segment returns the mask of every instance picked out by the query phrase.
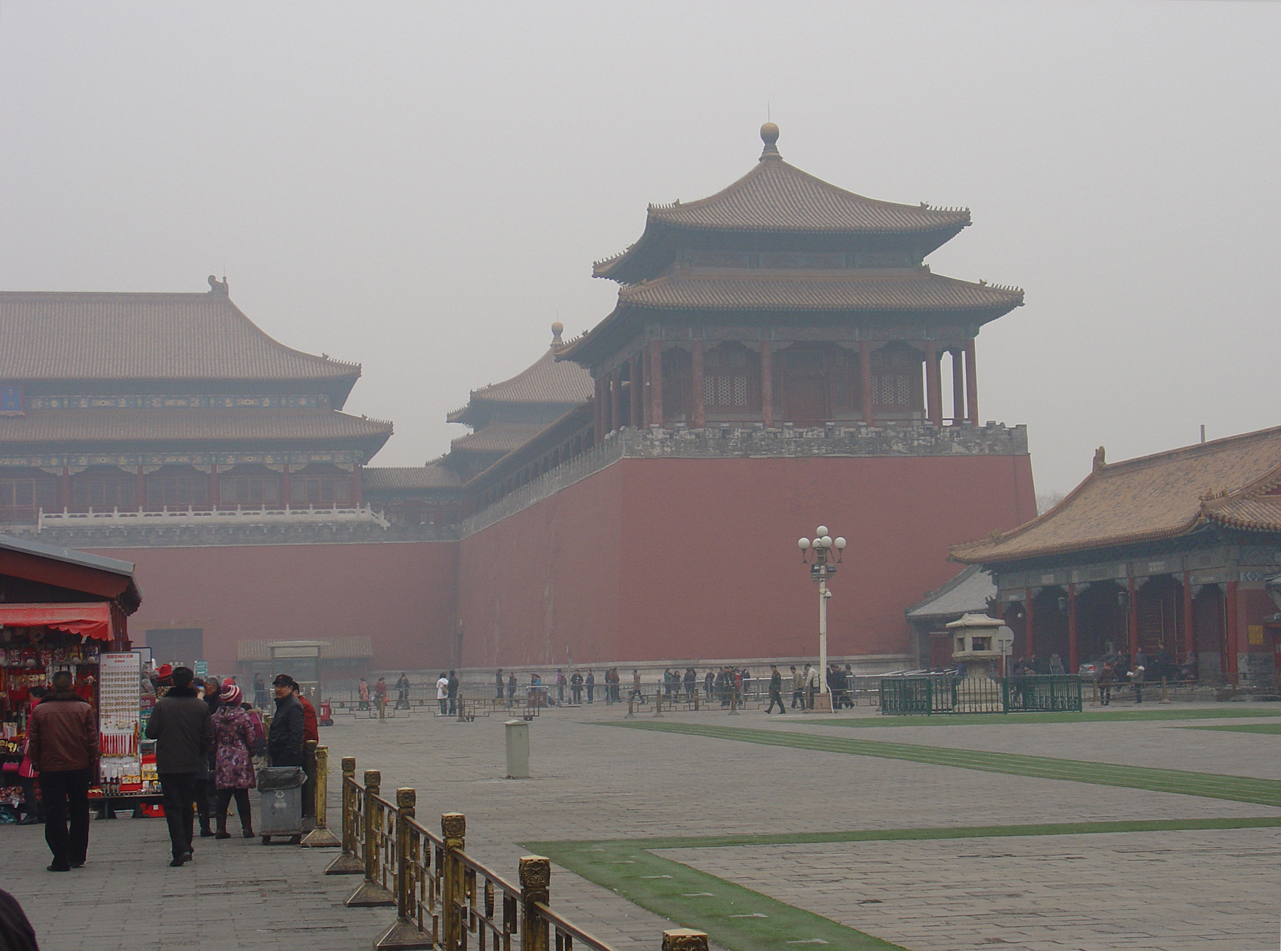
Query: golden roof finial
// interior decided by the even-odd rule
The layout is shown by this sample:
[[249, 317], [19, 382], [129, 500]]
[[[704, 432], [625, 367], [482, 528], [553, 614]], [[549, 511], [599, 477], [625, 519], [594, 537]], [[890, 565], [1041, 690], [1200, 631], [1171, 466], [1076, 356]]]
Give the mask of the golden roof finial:
[[781, 157], [776, 145], [780, 133], [778, 125], [769, 120], [761, 126], [760, 133], [761, 138], [765, 145], [760, 159], [764, 160], [768, 157]]
[[554, 321], [551, 325], [551, 329], [553, 337], [552, 342], [552, 347], [558, 347], [562, 345], [563, 324], [559, 321]]

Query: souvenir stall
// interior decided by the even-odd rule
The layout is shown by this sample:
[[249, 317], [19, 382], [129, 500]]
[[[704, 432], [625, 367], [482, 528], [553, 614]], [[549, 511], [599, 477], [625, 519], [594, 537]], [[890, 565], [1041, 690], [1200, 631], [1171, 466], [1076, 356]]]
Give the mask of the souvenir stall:
[[141, 600], [129, 563], [0, 535], [0, 822], [13, 822], [34, 814], [33, 772], [24, 756], [26, 726], [34, 700], [33, 688], [48, 687], [54, 674], [63, 670], [71, 674], [74, 691], [94, 706], [99, 718], [101, 753], [98, 784], [90, 794], [101, 801], [125, 794], [141, 799], [155, 794], [145, 786], [140, 742], [141, 658], [130, 650], [125, 619], [136, 610]]

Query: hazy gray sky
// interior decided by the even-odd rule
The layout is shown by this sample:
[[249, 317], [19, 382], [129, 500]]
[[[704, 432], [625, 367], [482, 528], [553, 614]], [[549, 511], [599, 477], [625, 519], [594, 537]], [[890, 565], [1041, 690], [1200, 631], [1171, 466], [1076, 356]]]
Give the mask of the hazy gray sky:
[[982, 330], [978, 346], [981, 418], [1028, 424], [1038, 490], [1067, 491], [1086, 474], [1096, 445], [1115, 460], [1196, 441], [1202, 422], [1211, 437], [1276, 425], [1276, 276], [1281, 240], [1281, 4], [1211, 2], [604, 3], [70, 3], [2, 0], [0, 25], [0, 289], [13, 290], [205, 291], [207, 273], [228, 274], [233, 300], [266, 331], [290, 346], [364, 364], [348, 410], [394, 420], [397, 433], [374, 464], [420, 465], [467, 431], [443, 420], [474, 388], [512, 376], [542, 353], [557, 316], [576, 335], [609, 313], [617, 287], [590, 277], [591, 262], [621, 250], [642, 232], [646, 203], [702, 198], [749, 171], [761, 150], [757, 131], [770, 104], [783, 158], [832, 183], [878, 199], [971, 207], [974, 224], [928, 260], [939, 274], [1024, 286], [1027, 305]]

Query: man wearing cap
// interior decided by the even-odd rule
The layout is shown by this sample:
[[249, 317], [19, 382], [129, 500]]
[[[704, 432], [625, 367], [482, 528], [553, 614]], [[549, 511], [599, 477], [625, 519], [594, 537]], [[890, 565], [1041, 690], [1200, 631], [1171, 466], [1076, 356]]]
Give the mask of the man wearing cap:
[[294, 693], [295, 681], [289, 675], [279, 674], [273, 682], [276, 709], [269, 731], [267, 743], [269, 760], [272, 767], [291, 766], [302, 767], [305, 735], [305, 718], [301, 702]]
[[162, 788], [164, 807], [172, 849], [171, 867], [179, 867], [192, 859], [193, 811], [201, 775], [207, 768], [206, 755], [213, 745], [214, 735], [209, 707], [193, 687], [194, 673], [189, 667], [177, 667], [172, 672], [173, 687], [156, 704], [147, 723], [146, 738], [156, 740], [156, 769]]
[[74, 692], [72, 676], [65, 670], [53, 675], [53, 692], [38, 703], [32, 712], [28, 728], [28, 756], [36, 768], [45, 812], [45, 838], [54, 859], [47, 869], [52, 872], [64, 872], [85, 864], [89, 833], [89, 812], [88, 793], [98, 759], [98, 727], [92, 706]]

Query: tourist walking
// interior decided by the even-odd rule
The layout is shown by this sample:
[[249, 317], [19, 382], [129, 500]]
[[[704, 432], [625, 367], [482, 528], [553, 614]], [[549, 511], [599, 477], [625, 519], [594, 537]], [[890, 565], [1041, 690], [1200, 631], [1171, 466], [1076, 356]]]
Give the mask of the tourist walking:
[[265, 682], [260, 673], [255, 673], [253, 681], [254, 696], [253, 705], [262, 708], [267, 706], [268, 700], [268, 696]]
[[[163, 805], [168, 826], [172, 856], [170, 866], [179, 867], [193, 858], [193, 807], [202, 773], [207, 771], [206, 756], [214, 741], [213, 728], [209, 707], [192, 687], [193, 673], [189, 667], [179, 667], [172, 670], [173, 686], [154, 706], [147, 724], [146, 738], [156, 740], [156, 770], [162, 787]], [[272, 731], [276, 731], [277, 723], [273, 720]]]
[[374, 688], [374, 697], [380, 716], [384, 714], [387, 695], [387, 686], [385, 681], [385, 677], [380, 676], [376, 682]]
[[587, 703], [591, 705], [594, 701], [595, 678], [592, 670], [589, 669], [584, 679], [586, 690]]
[[410, 683], [405, 672], [402, 672], [395, 685], [397, 693], [397, 697], [395, 705], [395, 709], [410, 709], [409, 695], [410, 687]]
[[495, 679], [496, 694], [495, 699], [498, 700], [502, 700], [504, 695], [504, 682], [505, 684], [502, 668], [498, 668], [496, 672]]
[[242, 705], [242, 692], [238, 686], [232, 684], [222, 689], [220, 707], [212, 716], [215, 755], [214, 784], [217, 792], [216, 819], [216, 839], [230, 838], [227, 828], [228, 809], [231, 799], [235, 799], [244, 839], [254, 837], [248, 791], [256, 786], [252, 757], [255, 751], [257, 736], [251, 715]]
[[28, 724], [28, 756], [37, 772], [45, 817], [45, 839], [53, 857], [48, 871], [61, 872], [82, 866], [86, 860], [89, 831], [89, 813], [88, 794], [98, 756], [98, 726], [92, 705], [74, 693], [72, 674], [59, 670], [52, 678], [53, 692], [36, 705]]
[[[1142, 704], [1142, 692], [1146, 669], [1146, 666], [1140, 663], [1137, 663], [1129, 672], [1129, 676], [1132, 682], [1135, 696], [1135, 704]], [[1139, 658], [1144, 656], [1141, 652]]]
[[771, 673], [769, 683], [769, 705], [766, 711], [767, 715], [772, 713], [774, 705], [777, 704], [780, 715], [786, 712], [781, 698], [782, 684], [782, 676], [776, 665], [771, 665]]
[[1100, 705], [1110, 705], [1112, 687], [1115, 680], [1115, 672], [1111, 663], [1106, 660], [1103, 664], [1098, 677], [1098, 684], [1100, 695]]
[[804, 693], [803, 695], [804, 683], [803, 675], [797, 669], [795, 665], [790, 665], [790, 671], [792, 682], [792, 694], [791, 705], [792, 709], [804, 708]]
[[513, 702], [517, 684], [516, 673], [514, 671], [509, 674], [507, 682], [507, 700], [509, 705]]
[[447, 709], [449, 693], [449, 678], [442, 670], [436, 683], [436, 695], [439, 707], [439, 716], [447, 716]]
[[580, 671], [575, 670], [570, 677], [571, 695], [573, 704], [578, 705], [582, 703], [582, 689], [584, 681], [584, 677]]
[[[197, 813], [201, 837], [214, 837], [212, 823], [216, 808], [217, 794], [213, 779], [214, 763], [214, 749], [212, 743], [206, 752], [205, 767], [197, 782], [196, 797]], [[208, 677], [196, 683], [203, 688], [202, 698], [208, 707], [211, 717], [221, 706], [221, 684], [217, 677]]]
[[452, 716], [457, 713], [456, 707], [459, 688], [459, 681], [454, 670], [450, 670], [448, 675], [447, 686], [448, 714]]
[[359, 701], [358, 709], [364, 711], [369, 709], [370, 692], [366, 680], [363, 677], [359, 679], [358, 693]]
[[819, 690], [819, 683], [817, 669], [812, 667], [807, 663], [804, 671], [805, 693], [805, 705], [806, 709], [814, 709], [814, 704], [815, 695]]

